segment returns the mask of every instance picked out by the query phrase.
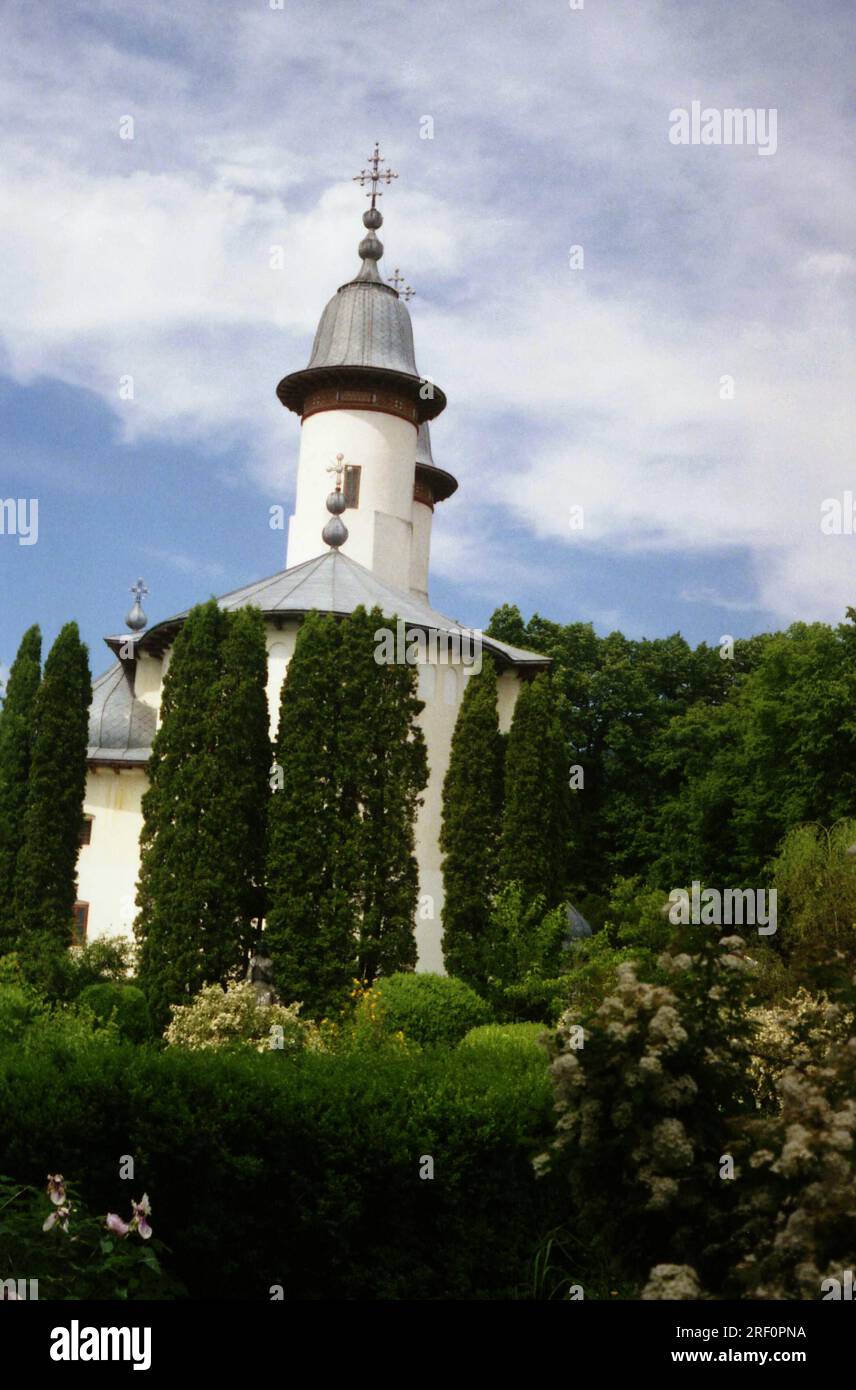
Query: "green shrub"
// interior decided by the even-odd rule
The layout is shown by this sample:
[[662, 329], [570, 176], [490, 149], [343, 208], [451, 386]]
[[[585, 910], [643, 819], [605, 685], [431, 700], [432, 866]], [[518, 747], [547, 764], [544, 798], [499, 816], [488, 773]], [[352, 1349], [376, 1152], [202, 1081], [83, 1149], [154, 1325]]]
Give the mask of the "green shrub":
[[470, 1048], [485, 1049], [504, 1055], [508, 1050], [521, 1051], [529, 1055], [538, 1055], [545, 1058], [545, 1052], [539, 1041], [546, 1036], [543, 1024], [530, 1022], [486, 1024], [470, 1029], [459, 1044], [459, 1048], [466, 1049]]
[[120, 1036], [130, 1041], [139, 1043], [148, 1040], [152, 1034], [152, 1025], [147, 1001], [142, 991], [131, 985], [104, 982], [89, 985], [81, 992], [78, 1002], [81, 1008], [90, 1010], [100, 1022], [114, 1021]]
[[497, 1017], [510, 1023], [528, 1022], [542, 1027], [555, 1025], [559, 1017], [568, 1006], [570, 987], [568, 974], [550, 978], [540, 978], [532, 975], [517, 983], [508, 984], [492, 991], [491, 998]]
[[0, 984], [0, 1043], [19, 1041], [43, 1006], [31, 990], [16, 984]]
[[[174, 1252], [166, 1265], [194, 1298], [268, 1300], [272, 1285], [282, 1285], [286, 1300], [513, 1299], [526, 1285], [533, 1254], [545, 1232], [572, 1215], [563, 1185], [534, 1178], [531, 1160], [552, 1134], [552, 1089], [543, 1057], [514, 1048], [502, 1053], [483, 1048], [347, 1054], [161, 1050], [124, 1044], [62, 1049], [45, 1041], [42, 1053], [0, 1048], [0, 1169], [40, 1188], [48, 1171], [81, 1175], [81, 1198], [91, 1212], [116, 1211], [118, 1156], [131, 1153], [136, 1159], [134, 1196], [145, 1190], [151, 1201], [156, 1234]], [[419, 1178], [426, 1155], [434, 1158], [434, 1180]]]
[[456, 1044], [471, 1028], [491, 1021], [490, 1006], [470, 987], [459, 979], [428, 973], [406, 973], [400, 972], [380, 980], [357, 1005], [357, 1014], [361, 1017], [376, 1007], [383, 1031], [389, 1034], [401, 1033], [423, 1045]]
[[16, 971], [47, 1001], [65, 1003], [75, 1001], [84, 989], [92, 984], [110, 981], [121, 983], [127, 979], [133, 962], [134, 946], [128, 938], [120, 938], [98, 939], [83, 946], [74, 946], [65, 950], [47, 949], [43, 943], [30, 948], [25, 958], [19, 954], [2, 958], [3, 965]]

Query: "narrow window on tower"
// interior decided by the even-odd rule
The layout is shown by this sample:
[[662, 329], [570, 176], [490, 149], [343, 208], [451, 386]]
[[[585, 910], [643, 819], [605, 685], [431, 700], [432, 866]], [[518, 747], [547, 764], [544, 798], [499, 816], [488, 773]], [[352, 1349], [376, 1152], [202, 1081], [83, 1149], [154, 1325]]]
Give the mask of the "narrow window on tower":
[[74, 905], [72, 944], [76, 946], [83, 946], [86, 942], [89, 904], [78, 902]]
[[80, 845], [82, 846], [91, 844], [92, 828], [93, 818], [88, 816], [84, 818], [80, 836]]
[[343, 489], [347, 509], [357, 509], [359, 505], [359, 498], [361, 466], [346, 465], [344, 472], [344, 484]]

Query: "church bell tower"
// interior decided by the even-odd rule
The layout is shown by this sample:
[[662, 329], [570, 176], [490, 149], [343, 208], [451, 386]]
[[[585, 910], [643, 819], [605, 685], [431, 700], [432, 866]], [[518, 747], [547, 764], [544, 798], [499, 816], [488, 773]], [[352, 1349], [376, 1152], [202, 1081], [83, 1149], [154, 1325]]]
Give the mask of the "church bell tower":
[[428, 425], [447, 404], [443, 391], [417, 370], [410, 316], [397, 272], [394, 282], [384, 282], [377, 267], [384, 249], [376, 233], [384, 221], [377, 204], [380, 184], [398, 176], [385, 166], [377, 144], [368, 165], [354, 180], [369, 187], [370, 206], [362, 216], [366, 234], [358, 246], [362, 266], [355, 278], [342, 285], [323, 311], [307, 368], [284, 377], [276, 391], [282, 404], [302, 417], [295, 509], [289, 523], [287, 562], [289, 568], [318, 555], [318, 524], [330, 487], [330, 472], [341, 454], [348, 538], [341, 550], [389, 584], [427, 600], [431, 526], [434, 506], [457, 490], [456, 479], [433, 463]]

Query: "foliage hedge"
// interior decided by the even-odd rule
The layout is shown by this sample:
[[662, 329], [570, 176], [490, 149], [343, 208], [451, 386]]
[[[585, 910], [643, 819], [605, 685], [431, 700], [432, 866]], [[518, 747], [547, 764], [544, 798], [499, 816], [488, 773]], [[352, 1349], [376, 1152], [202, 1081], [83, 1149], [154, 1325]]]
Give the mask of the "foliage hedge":
[[[552, 1181], [535, 1180], [531, 1160], [553, 1132], [552, 1095], [545, 1058], [510, 1048], [501, 1055], [477, 1048], [399, 1056], [361, 1051], [343, 1055], [229, 1054], [90, 1043], [71, 1047], [47, 1034], [35, 1051], [0, 1047], [0, 1171], [42, 1188], [47, 1173], [62, 1172], [93, 1211], [114, 1209], [121, 1155], [133, 1155], [136, 1173], [128, 1197], [145, 1189], [152, 1203], [152, 1230], [173, 1252], [167, 1266], [195, 1298], [267, 1299], [272, 1285], [282, 1285], [286, 1299], [493, 1299], [520, 1296], [530, 1277], [532, 1256], [544, 1232], [567, 1216], [567, 1195]], [[422, 1155], [434, 1157], [434, 1180], [419, 1178]]]
[[542, 1057], [546, 1054], [540, 1042], [547, 1036], [547, 1030], [543, 1024], [535, 1022], [510, 1022], [485, 1024], [471, 1029], [459, 1043], [461, 1049], [479, 1048], [497, 1052], [503, 1055], [508, 1055], [508, 1049]]
[[99, 1021], [104, 1022], [113, 1019], [121, 1036], [132, 1042], [143, 1042], [152, 1037], [152, 1021], [146, 997], [140, 989], [132, 985], [103, 982], [89, 985], [79, 995], [79, 1004], [92, 1012]]
[[359, 1007], [369, 1012], [377, 1002], [383, 1030], [390, 1033], [403, 1032], [405, 1036], [423, 1045], [455, 1045], [471, 1028], [491, 1021], [491, 1008], [468, 984], [457, 978], [430, 973], [397, 972], [378, 981]]

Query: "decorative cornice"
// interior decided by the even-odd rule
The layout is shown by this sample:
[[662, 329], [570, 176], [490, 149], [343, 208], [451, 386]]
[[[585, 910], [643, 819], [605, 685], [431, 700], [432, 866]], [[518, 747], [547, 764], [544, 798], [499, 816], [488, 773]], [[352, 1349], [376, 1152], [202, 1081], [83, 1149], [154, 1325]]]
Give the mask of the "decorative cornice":
[[424, 479], [417, 476], [414, 483], [413, 499], [417, 502], [421, 503], [429, 507], [433, 512], [434, 508], [434, 495], [430, 486]]
[[317, 413], [334, 410], [345, 409], [375, 411], [406, 419], [416, 428], [418, 424], [418, 413], [415, 403], [402, 393], [378, 388], [367, 384], [359, 386], [329, 386], [320, 388], [310, 393], [303, 402], [302, 420], [304, 420]]
[[[310, 398], [325, 390], [347, 390], [384, 393], [393, 398], [397, 397], [412, 404], [415, 409], [414, 416], [405, 416], [416, 424], [436, 418], [446, 406], [446, 395], [436, 384], [431, 384], [431, 395], [423, 395], [426, 379], [383, 368], [342, 365], [306, 369], [292, 373], [282, 379], [277, 388], [277, 396], [285, 407], [305, 417], [306, 405]], [[325, 408], [338, 408], [334, 405]]]
[[415, 486], [421, 486], [429, 492], [433, 503], [445, 500], [457, 490], [458, 486], [457, 480], [449, 473], [435, 465], [417, 463], [415, 471]]

